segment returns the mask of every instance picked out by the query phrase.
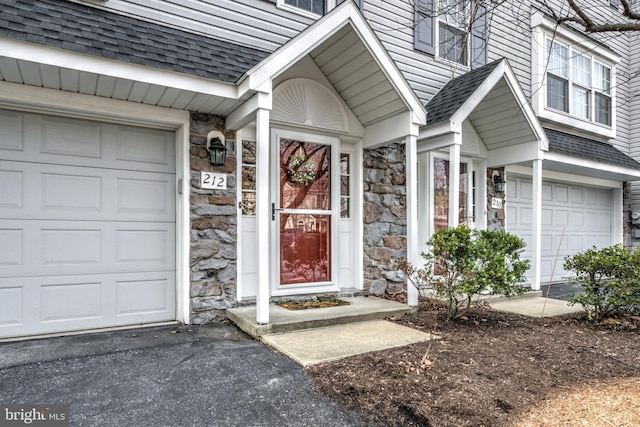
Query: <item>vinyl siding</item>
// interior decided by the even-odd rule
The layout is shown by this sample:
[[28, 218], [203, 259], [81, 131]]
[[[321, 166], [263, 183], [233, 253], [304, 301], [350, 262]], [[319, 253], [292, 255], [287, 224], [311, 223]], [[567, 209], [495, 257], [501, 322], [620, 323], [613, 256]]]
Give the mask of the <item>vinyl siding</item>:
[[[630, 61], [633, 65], [630, 69], [629, 96], [630, 126], [629, 141], [630, 139], [630, 156], [639, 161], [640, 161], [640, 75], [637, 73], [640, 68], [640, 34], [636, 33], [632, 33], [628, 35], [629, 43]], [[632, 197], [632, 204], [631, 208], [632, 212], [640, 212], [640, 182], [633, 182], [631, 187]], [[636, 247], [640, 246], [640, 240], [633, 239], [632, 244]]]
[[[273, 51], [313, 23], [314, 19], [276, 7], [273, 0], [109, 0], [98, 7], [209, 35], [266, 50]], [[460, 66], [413, 49], [413, 1], [367, 0], [364, 4], [363, 14], [402, 73], [421, 101], [426, 104], [451, 78], [468, 71], [467, 67]], [[527, 97], [539, 88], [531, 88], [531, 50], [537, 46], [532, 46], [530, 23], [531, 7], [523, 3], [516, 8], [511, 4], [504, 4], [493, 11], [489, 33], [489, 62], [504, 56], [508, 59]], [[640, 79], [635, 78], [629, 83], [629, 57], [630, 46], [638, 46], [629, 39], [638, 35], [596, 34], [592, 38], [601, 40], [623, 58], [618, 67], [617, 139], [610, 141], [624, 153], [640, 156], [640, 144], [634, 144], [634, 150], [630, 149], [631, 128], [630, 111], [639, 112], [640, 101], [630, 96], [630, 91], [640, 92]], [[612, 10], [608, 6], [602, 8], [602, 14], [611, 14]], [[634, 52], [634, 61], [640, 61], [640, 53]], [[634, 113], [634, 122], [640, 121], [640, 113]], [[640, 142], [640, 130], [632, 136]], [[562, 0], [550, 0], [560, 7]], [[603, 0], [602, 5], [609, 4]]]
[[115, 12], [197, 33], [202, 34], [269, 51], [273, 51], [310, 25], [313, 19], [288, 11], [277, 8], [274, 2], [263, 0], [110, 0], [101, 4], [91, 3], [91, 5]]

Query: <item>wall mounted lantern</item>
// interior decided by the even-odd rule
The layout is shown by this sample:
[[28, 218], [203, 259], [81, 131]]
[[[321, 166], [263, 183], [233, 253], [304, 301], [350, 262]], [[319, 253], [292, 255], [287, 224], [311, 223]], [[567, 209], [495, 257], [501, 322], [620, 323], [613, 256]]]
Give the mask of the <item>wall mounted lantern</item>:
[[493, 188], [495, 193], [501, 193], [504, 191], [504, 187], [505, 181], [503, 175], [499, 173], [495, 173], [493, 176]]
[[227, 150], [225, 146], [220, 138], [216, 136], [210, 139], [207, 144], [207, 149], [210, 155], [210, 161], [211, 165], [216, 166], [221, 166], [225, 165], [226, 155]]

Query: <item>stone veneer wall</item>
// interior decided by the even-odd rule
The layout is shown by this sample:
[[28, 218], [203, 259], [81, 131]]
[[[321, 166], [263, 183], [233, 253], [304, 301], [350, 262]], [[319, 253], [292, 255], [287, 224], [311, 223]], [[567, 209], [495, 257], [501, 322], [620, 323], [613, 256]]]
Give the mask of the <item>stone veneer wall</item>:
[[393, 294], [407, 291], [405, 281], [392, 266], [393, 260], [406, 256], [407, 243], [406, 201], [405, 146], [400, 144], [363, 151], [364, 223], [364, 287], [372, 294]]
[[[235, 133], [234, 131], [225, 132], [223, 118], [199, 113], [192, 113], [190, 127], [191, 176], [190, 189], [191, 218], [190, 273], [191, 318], [193, 324], [203, 324], [225, 320], [224, 310], [236, 305], [237, 247], [237, 234]], [[215, 167], [210, 164], [208, 152], [206, 148], [208, 133], [214, 130], [225, 133], [227, 150], [226, 165]], [[204, 190], [200, 188], [199, 171], [207, 171], [227, 174], [227, 190]]]
[[[504, 176], [506, 182], [507, 180], [505, 174], [504, 168], [488, 168], [487, 171], [486, 181], [487, 189], [487, 201], [486, 205], [487, 215], [487, 229], [492, 230], [505, 231], [505, 204], [509, 202], [506, 200], [504, 191], [500, 193], [496, 193], [493, 188], [493, 173], [498, 172]], [[502, 209], [492, 208], [492, 198], [496, 197], [503, 200], [503, 204]], [[504, 187], [505, 192], [508, 182], [504, 184]]]

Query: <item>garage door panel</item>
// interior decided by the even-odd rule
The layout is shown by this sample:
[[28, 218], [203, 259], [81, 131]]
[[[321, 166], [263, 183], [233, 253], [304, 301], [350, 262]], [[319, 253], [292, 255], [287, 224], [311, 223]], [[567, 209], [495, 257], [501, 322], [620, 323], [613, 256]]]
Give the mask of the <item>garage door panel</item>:
[[581, 188], [571, 187], [570, 192], [570, 202], [583, 205], [584, 203], [584, 193], [582, 189]]
[[78, 274], [127, 272], [152, 270], [165, 271], [175, 269], [175, 223], [131, 223], [86, 221], [73, 222], [69, 221], [12, 221], [0, 220], [0, 236], [5, 236], [13, 245], [2, 245], [0, 252], [0, 277], [10, 277], [66, 274], [71, 267]]
[[[175, 145], [174, 136], [163, 131], [143, 130], [123, 126], [119, 126], [114, 130], [117, 136], [116, 139], [116, 148], [115, 159], [124, 164], [134, 163], [137, 167], [141, 164], [148, 165], [148, 167], [153, 168], [157, 165], [166, 166], [170, 171], [175, 163]], [[135, 140], [135, 145], [130, 142]]]
[[174, 230], [162, 229], [147, 229], [133, 228], [131, 229], [120, 229], [116, 230], [116, 262], [120, 264], [135, 263], [160, 263], [163, 265], [173, 266], [174, 257], [170, 254], [175, 244], [175, 242], [171, 235]]
[[[543, 182], [543, 194], [541, 244], [541, 282], [546, 283], [550, 280], [557, 281], [562, 280], [568, 273], [563, 269], [564, 258], [595, 246], [602, 247], [611, 245], [611, 194], [610, 190], [561, 183]], [[507, 222], [507, 230], [523, 238], [528, 247], [524, 252], [524, 256], [531, 257], [531, 218], [524, 218], [520, 215]], [[517, 212], [521, 212], [532, 207], [530, 198], [507, 198], [507, 205]], [[531, 183], [529, 179], [514, 177], [509, 181], [515, 186], [527, 187], [523, 183]]]
[[166, 312], [170, 307], [174, 298], [169, 296], [170, 287], [168, 278], [158, 278], [154, 279], [117, 281], [116, 309], [116, 316], [126, 316], [137, 315], [143, 313], [151, 313]]
[[12, 229], [6, 228], [4, 229], [0, 229], [0, 242], [3, 242], [0, 246], [0, 267], [5, 266], [20, 266], [23, 262], [23, 233], [21, 229], [14, 228]]
[[2, 200], [0, 207], [0, 219], [19, 217], [25, 219], [56, 219], [80, 221], [93, 220], [140, 221], [175, 221], [175, 195], [176, 191], [175, 176], [171, 174], [81, 167], [15, 162], [0, 162], [0, 193]]
[[[75, 174], [51, 173], [41, 173], [41, 187], [40, 191], [41, 207], [42, 211], [71, 211], [75, 214], [79, 210], [99, 212], [102, 207], [102, 178], [98, 176], [84, 175], [80, 174], [77, 170]], [[37, 197], [37, 192], [29, 192], [33, 197]], [[38, 206], [38, 200], [34, 200], [32, 206]]]
[[54, 117], [44, 116], [41, 120], [41, 128], [40, 133], [42, 142], [41, 143], [40, 153], [80, 157], [101, 158], [101, 124], [94, 122], [83, 121]]
[[0, 326], [21, 325], [23, 317], [23, 312], [22, 308], [23, 304], [23, 291], [21, 287], [6, 287], [4, 288], [0, 288]]
[[41, 298], [41, 322], [68, 320], [74, 320], [96, 318], [102, 315], [102, 282], [88, 282], [86, 283], [58, 284], [53, 284], [43, 285], [40, 290]]
[[5, 208], [21, 208], [23, 205], [22, 191], [23, 187], [23, 173], [19, 170], [3, 170], [3, 162], [0, 160], [0, 207]]
[[134, 213], [147, 214], [153, 213], [173, 217], [175, 210], [172, 202], [174, 191], [174, 183], [168, 181], [165, 176], [161, 175], [152, 180], [148, 175], [144, 179], [122, 178], [118, 178], [116, 186], [117, 198], [117, 212], [130, 214]]
[[578, 227], [584, 230], [586, 225], [584, 212], [580, 211], [574, 210], [571, 212], [570, 221], [570, 226], [573, 228]]
[[553, 200], [560, 203], [567, 203], [569, 200], [569, 189], [567, 186], [561, 185], [555, 185], [554, 187], [553, 196]]
[[103, 168], [107, 162], [109, 168], [150, 172], [175, 173], [175, 133], [166, 131], [140, 128], [130, 126], [38, 115], [0, 110], [0, 158], [11, 161], [32, 162], [37, 158], [37, 162], [70, 166], [83, 166]]
[[0, 338], [163, 321], [175, 319], [175, 246], [176, 242], [175, 209], [175, 132], [91, 121], [0, 110], [0, 251]]
[[0, 278], [0, 337], [9, 337], [70, 331], [128, 325], [134, 323], [146, 323], [170, 320], [174, 318], [176, 297], [174, 272], [148, 272], [144, 273], [128, 273], [105, 275], [81, 275], [9, 278]]
[[0, 150], [22, 151], [23, 147], [23, 115], [20, 113], [0, 110]]

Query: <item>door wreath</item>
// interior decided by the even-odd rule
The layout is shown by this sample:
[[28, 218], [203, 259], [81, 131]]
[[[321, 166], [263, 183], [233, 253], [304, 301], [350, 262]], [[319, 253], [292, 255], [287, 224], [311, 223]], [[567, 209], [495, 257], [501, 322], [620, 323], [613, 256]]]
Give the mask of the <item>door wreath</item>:
[[287, 175], [290, 181], [296, 184], [309, 185], [316, 179], [316, 165], [314, 161], [303, 155], [297, 155], [290, 158], [287, 167]]

